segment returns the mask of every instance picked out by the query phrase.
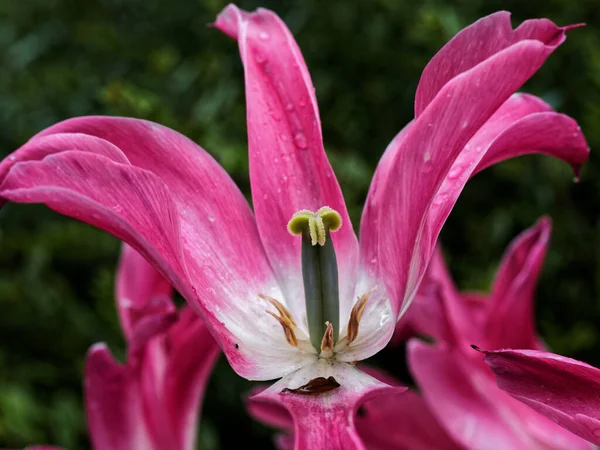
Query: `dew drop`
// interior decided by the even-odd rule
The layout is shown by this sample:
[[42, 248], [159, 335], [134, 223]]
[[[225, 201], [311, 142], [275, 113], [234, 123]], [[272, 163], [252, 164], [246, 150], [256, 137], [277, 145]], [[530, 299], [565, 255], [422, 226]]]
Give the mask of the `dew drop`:
[[377, 258], [374, 258], [370, 260], [371, 264], [376, 264], [377, 262]]
[[283, 133], [279, 135], [280, 139], [284, 142], [287, 142], [288, 140], [288, 135]]
[[208, 215], [208, 219], [210, 222], [214, 222], [215, 221], [215, 217], [212, 215]]
[[464, 120], [461, 125], [461, 126], [463, 129], [467, 128], [467, 127], [469, 124], [468, 120]]
[[294, 143], [296, 147], [303, 150], [307, 148], [308, 146], [307, 140], [305, 135], [303, 132], [299, 131], [294, 135]]
[[304, 108], [306, 106], [306, 102], [307, 103], [305, 98], [304, 97], [300, 100], [299, 105], [300, 107]]
[[425, 162], [427, 162], [431, 160], [431, 153], [428, 151], [426, 151], [423, 158]]
[[267, 32], [263, 31], [262, 30], [259, 34], [259, 38], [262, 40], [267, 40], [271, 37], [270, 36]]
[[448, 174], [448, 177], [451, 179], [455, 179], [460, 175], [462, 171], [460, 167], [453, 167]]

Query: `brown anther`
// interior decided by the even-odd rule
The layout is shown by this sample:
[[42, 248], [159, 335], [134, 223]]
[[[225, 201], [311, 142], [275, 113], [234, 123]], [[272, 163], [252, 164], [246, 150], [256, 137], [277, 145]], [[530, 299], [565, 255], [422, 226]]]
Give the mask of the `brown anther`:
[[333, 353], [334, 343], [333, 332], [334, 334], [333, 326], [328, 320], [326, 323], [326, 327], [321, 344], [321, 349], [322, 355], [330, 357]]
[[293, 330], [293, 326], [287, 318], [278, 316], [272, 312], [267, 310], [266, 312], [278, 320], [282, 327], [284, 331], [285, 337], [288, 343], [293, 346], [297, 348], [298, 343], [297, 339]]
[[258, 294], [259, 297], [271, 303], [277, 310], [282, 318], [284, 318], [288, 321], [294, 326], [297, 326], [290, 312], [285, 306], [275, 299], [271, 297], [267, 296], [263, 294]]
[[353, 306], [348, 324], [347, 338], [349, 344], [355, 340], [358, 334], [359, 327], [359, 323], [363, 315], [370, 292], [369, 292], [359, 297], [355, 305]]

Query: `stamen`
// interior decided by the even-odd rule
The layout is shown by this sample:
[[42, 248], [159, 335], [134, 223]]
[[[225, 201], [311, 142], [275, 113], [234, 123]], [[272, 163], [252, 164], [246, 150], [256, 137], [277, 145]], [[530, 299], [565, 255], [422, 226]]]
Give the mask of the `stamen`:
[[358, 298], [356, 303], [353, 307], [351, 311], [350, 318], [348, 324], [348, 329], [347, 334], [348, 344], [352, 343], [356, 338], [358, 334], [359, 327], [359, 323], [361, 319], [365, 309], [370, 293], [370, 291]]
[[329, 233], [338, 230], [342, 224], [341, 216], [335, 211], [328, 207], [322, 207], [316, 212], [302, 210], [295, 213], [288, 224], [288, 230], [292, 235], [302, 235], [302, 269], [309, 334], [311, 343], [317, 351], [320, 347], [322, 338], [326, 330], [325, 322], [330, 321], [333, 328], [333, 341], [337, 340], [337, 334], [339, 330], [339, 294], [337, 260], [335, 252], [331, 239], [328, 239]]
[[288, 343], [296, 348], [298, 346], [298, 342], [292, 327], [290, 323], [287, 318], [278, 316], [272, 312], [267, 310], [266, 312], [278, 320], [282, 327], [284, 331], [285, 336]]
[[258, 294], [259, 297], [269, 302], [276, 308], [279, 313], [281, 317], [287, 319], [293, 326], [297, 326], [290, 312], [285, 306], [275, 299], [269, 296], [262, 294]]
[[333, 355], [334, 341], [333, 336], [334, 330], [332, 325], [330, 322], [326, 322], [326, 327], [321, 343], [321, 352], [320, 356], [323, 358], [331, 358]]

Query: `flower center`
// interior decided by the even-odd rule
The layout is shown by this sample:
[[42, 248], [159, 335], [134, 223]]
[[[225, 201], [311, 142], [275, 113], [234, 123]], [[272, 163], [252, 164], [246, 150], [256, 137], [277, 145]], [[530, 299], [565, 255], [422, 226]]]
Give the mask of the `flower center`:
[[299, 328], [287, 308], [276, 299], [260, 294], [259, 297], [271, 303], [279, 314], [267, 310], [282, 326], [287, 342], [291, 345], [309, 353], [318, 353], [323, 358], [331, 358], [335, 353], [344, 349], [356, 339], [360, 321], [366, 306], [370, 291], [359, 297], [351, 312], [347, 327], [347, 334], [339, 339], [340, 330], [338, 272], [336, 254], [329, 234], [338, 230], [342, 224], [341, 216], [330, 207], [322, 207], [316, 212], [302, 210], [294, 214], [288, 225], [288, 231], [294, 235], [302, 236], [302, 270], [309, 337]]
[[338, 337], [339, 329], [339, 294], [337, 260], [333, 244], [330, 238], [330, 232], [338, 230], [342, 224], [341, 215], [329, 207], [322, 207], [315, 213], [305, 210], [295, 213], [288, 224], [288, 230], [292, 235], [302, 235], [302, 272], [308, 325], [310, 340], [314, 347], [318, 348], [324, 344], [332, 348]]

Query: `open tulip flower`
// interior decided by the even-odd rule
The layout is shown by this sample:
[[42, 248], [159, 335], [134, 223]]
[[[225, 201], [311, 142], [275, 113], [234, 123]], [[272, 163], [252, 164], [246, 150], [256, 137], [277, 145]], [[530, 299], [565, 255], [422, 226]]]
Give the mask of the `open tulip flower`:
[[125, 365], [116, 362], [104, 344], [96, 344], [90, 349], [85, 366], [85, 391], [88, 426], [94, 450], [192, 450], [197, 447], [195, 442], [198, 418], [206, 383], [220, 349], [201, 320], [190, 308], [185, 308], [178, 314], [171, 300], [172, 289], [169, 283], [142, 257], [130, 247], [124, 245], [116, 281], [117, 306], [123, 331], [128, 343], [127, 361]]
[[175, 131], [148, 121], [113, 117], [84, 117], [67, 120], [44, 130], [3, 161], [0, 170], [0, 197], [13, 202], [44, 203], [55, 210], [108, 231], [137, 249], [181, 294], [205, 321], [236, 373], [252, 381], [282, 378], [259, 395], [281, 401], [294, 420], [296, 448], [352, 448], [361, 446], [353, 424], [354, 412], [362, 401], [392, 388], [356, 369], [354, 363], [378, 352], [390, 340], [397, 320], [409, 305], [424, 274], [442, 226], [469, 177], [498, 161], [527, 153], [545, 153], [568, 161], [577, 171], [588, 155], [587, 144], [575, 121], [554, 111], [538, 97], [514, 94], [564, 40], [568, 27], [558, 27], [546, 19], [527, 21], [513, 31], [506, 11], [487, 16], [459, 33], [427, 64], [416, 92], [414, 120], [392, 141], [375, 174], [361, 222], [359, 243], [337, 181], [324, 151], [315, 93], [303, 57], [289, 30], [275, 13], [262, 9], [249, 14], [230, 4], [213, 25], [237, 41], [244, 67], [253, 212], [232, 179], [206, 151]]
[[504, 349], [491, 351], [478, 349], [486, 354], [484, 360], [496, 374], [498, 386], [512, 396], [570, 431], [595, 444], [600, 447], [600, 370], [580, 361], [554, 354], [541, 351]]
[[[530, 449], [555, 449], [570, 450], [591, 448], [589, 444], [511, 397], [497, 388], [493, 374], [482, 360], [482, 355], [470, 349], [473, 343], [492, 349], [512, 346], [516, 348], [543, 349], [535, 331], [533, 300], [536, 282], [545, 256], [550, 233], [550, 222], [544, 218], [517, 238], [510, 246], [500, 266], [490, 295], [459, 293], [453, 285], [438, 251], [430, 264], [427, 279], [422, 286], [423, 293], [413, 306], [421, 312], [413, 317], [412, 328], [421, 333], [431, 335], [437, 342], [431, 346], [413, 338], [408, 344], [408, 358], [410, 369], [433, 414], [451, 436], [466, 448], [473, 449], [507, 450]], [[426, 323], [426, 317], [436, 309], [432, 322]], [[426, 307], [421, 302], [432, 303]]]

